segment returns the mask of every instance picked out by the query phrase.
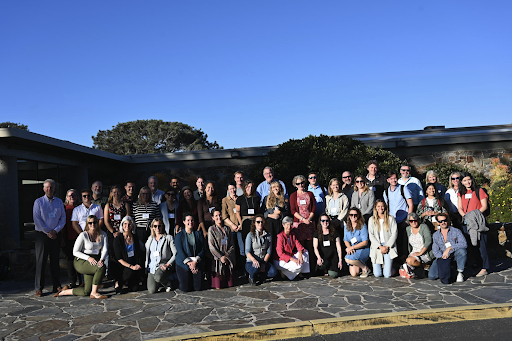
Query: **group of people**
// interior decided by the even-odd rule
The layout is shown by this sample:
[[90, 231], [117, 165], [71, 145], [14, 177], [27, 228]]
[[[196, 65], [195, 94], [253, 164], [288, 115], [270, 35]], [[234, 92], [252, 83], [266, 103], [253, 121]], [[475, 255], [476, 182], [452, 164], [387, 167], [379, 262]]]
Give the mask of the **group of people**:
[[[454, 264], [457, 271], [456, 280], [462, 282], [468, 248], [472, 248], [481, 269], [476, 276], [486, 275], [489, 268], [485, 215], [488, 208], [487, 193], [477, 187], [470, 174], [452, 173], [448, 190], [437, 182], [437, 173], [428, 171], [425, 185], [410, 175], [410, 167], [404, 164], [400, 169], [400, 179], [394, 171], [384, 176], [378, 173], [378, 162], [373, 160], [367, 163], [368, 174], [353, 177], [349, 171], [342, 172], [342, 180], [331, 178], [327, 188], [319, 185], [316, 172], [294, 176], [292, 183], [296, 190], [289, 194], [284, 183], [276, 179], [270, 166], [263, 170], [264, 181], [257, 185], [237, 171], [225, 194], [217, 189], [215, 183], [198, 176], [195, 190], [187, 186], [181, 188], [178, 178], [173, 178], [165, 191], [158, 190], [158, 179], [152, 175], [136, 195], [134, 182], [127, 180], [123, 195], [121, 186], [111, 186], [109, 198], [102, 197], [102, 184], [97, 180], [90, 189], [67, 191], [64, 203], [54, 196], [55, 182], [49, 178], [42, 184], [45, 195], [35, 201], [33, 211], [36, 230], [36, 296], [42, 296], [46, 258], [50, 256], [54, 296], [70, 295], [89, 296], [96, 299], [106, 297], [98, 292], [98, 287], [105, 276], [115, 281], [115, 291], [120, 294], [124, 288], [134, 292], [145, 282], [150, 293], [160, 290], [172, 291], [172, 280], [177, 280], [181, 291], [200, 290], [206, 286], [218, 289], [233, 286], [234, 271], [245, 272], [252, 285], [277, 276], [290, 279], [319, 273], [334, 278], [345, 272], [353, 276], [368, 277], [373, 272], [376, 277], [392, 277], [397, 271], [404, 277], [419, 276], [427, 268], [429, 278], [448, 283], [455, 277], [450, 267]], [[61, 244], [67, 257], [69, 285], [60, 288], [58, 257]]]

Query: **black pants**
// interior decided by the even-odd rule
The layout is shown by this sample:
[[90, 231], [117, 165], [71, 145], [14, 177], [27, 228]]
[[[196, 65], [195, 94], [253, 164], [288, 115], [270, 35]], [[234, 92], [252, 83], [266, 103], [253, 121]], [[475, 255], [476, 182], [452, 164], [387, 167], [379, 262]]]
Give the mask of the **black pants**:
[[76, 285], [77, 279], [81, 284], [82, 280], [81, 277], [76, 271], [74, 267], [74, 263], [73, 249], [75, 241], [76, 240], [69, 240], [65, 239], [64, 245], [63, 249], [66, 256], [67, 266], [67, 270], [69, 283], [73, 284], [73, 286]]
[[180, 265], [176, 265], [176, 272], [178, 277], [179, 283], [179, 289], [184, 292], [190, 291], [190, 282], [193, 282], [193, 287], [195, 291], [200, 291], [202, 287], [203, 272], [200, 269], [195, 275], [189, 270], [183, 269]]
[[119, 268], [116, 274], [116, 280], [121, 288], [123, 285], [127, 285], [129, 291], [137, 291], [139, 282], [142, 274], [143, 269], [135, 270], [122, 266], [118, 263]]
[[60, 287], [60, 280], [59, 275], [60, 269], [59, 264], [60, 242], [61, 235], [57, 234], [57, 239], [51, 239], [43, 232], [37, 231], [35, 241], [36, 268], [35, 281], [35, 290], [42, 290], [45, 285], [45, 273], [47, 260], [49, 255], [50, 261], [52, 282], [54, 288]]

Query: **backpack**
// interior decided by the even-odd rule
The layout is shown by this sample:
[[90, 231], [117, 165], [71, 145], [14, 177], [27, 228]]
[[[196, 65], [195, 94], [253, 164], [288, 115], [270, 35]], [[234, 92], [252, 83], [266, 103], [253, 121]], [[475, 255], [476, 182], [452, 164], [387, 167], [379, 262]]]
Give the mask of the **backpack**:
[[476, 196], [479, 201], [480, 201], [480, 198], [479, 193], [480, 189], [482, 189], [487, 196], [487, 208], [483, 213], [484, 217], [488, 217], [490, 214], [490, 206], [489, 197], [488, 193], [486, 189], [482, 188], [477, 188], [475, 191]]

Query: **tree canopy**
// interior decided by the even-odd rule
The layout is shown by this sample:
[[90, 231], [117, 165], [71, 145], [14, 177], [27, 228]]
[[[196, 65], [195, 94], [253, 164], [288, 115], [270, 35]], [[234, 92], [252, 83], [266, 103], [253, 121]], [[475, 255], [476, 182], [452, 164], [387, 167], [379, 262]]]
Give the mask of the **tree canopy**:
[[7, 121], [8, 122], [1, 122], [0, 124], [0, 128], [17, 128], [23, 130], [29, 131], [28, 128], [28, 126], [20, 123], [15, 123]]
[[275, 176], [290, 186], [293, 177], [300, 174], [307, 176], [310, 171], [316, 172], [320, 184], [326, 186], [331, 178], [336, 177], [341, 181], [342, 172], [348, 170], [355, 176], [367, 174], [366, 163], [370, 160], [377, 160], [379, 164], [379, 173], [386, 173], [390, 170], [398, 170], [402, 162], [396, 155], [379, 147], [367, 146], [360, 141], [344, 136], [328, 136], [324, 135], [316, 136], [311, 135], [301, 140], [293, 139], [279, 145], [277, 149], [268, 153], [257, 167], [252, 177], [256, 180], [262, 180], [262, 171], [265, 166], [274, 168]]
[[119, 123], [110, 130], [100, 130], [97, 135], [92, 137], [94, 143], [93, 148], [121, 155], [136, 154], [149, 154], [200, 150], [221, 148], [215, 140], [213, 143], [207, 140], [208, 135], [201, 130], [179, 122], [166, 122], [162, 120], [137, 120], [123, 123]]

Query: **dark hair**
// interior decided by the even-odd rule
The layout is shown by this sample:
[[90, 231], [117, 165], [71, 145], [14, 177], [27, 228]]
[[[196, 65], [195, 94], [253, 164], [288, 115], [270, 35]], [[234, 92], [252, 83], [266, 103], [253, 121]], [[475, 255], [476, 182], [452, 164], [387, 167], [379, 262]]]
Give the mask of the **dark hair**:
[[462, 173], [461, 172], [461, 177], [460, 182], [462, 186], [459, 186], [459, 192], [461, 196], [465, 195], [467, 192], [466, 185], [465, 187], [462, 183], [462, 180], [466, 177], [470, 177], [470, 178], [472, 181], [470, 188], [473, 192], [476, 190], [476, 185], [475, 180], [471, 174], [472, 173], [466, 172]]
[[165, 191], [165, 193], [170, 192], [174, 192], [175, 196], [176, 194], [176, 190], [172, 187], [168, 187]]
[[125, 181], [125, 185], [129, 184], [127, 183], [131, 183], [135, 184], [135, 181], [131, 180], [133, 179], [129, 179]]
[[84, 193], [88, 193], [91, 197], [93, 194], [91, 189], [90, 189], [82, 189], [80, 193], [82, 194]]
[[234, 186], [236, 189], [236, 183], [234, 181], [230, 181], [227, 186], [227, 187], [232, 186]]
[[323, 231], [322, 227], [321, 222], [322, 217], [326, 217], [329, 221], [329, 233], [328, 237], [329, 241], [333, 242], [335, 240], [334, 236], [336, 231], [334, 226], [335, 225], [331, 223], [331, 220], [329, 216], [325, 213], [324, 213], [319, 216], [319, 217], [317, 225], [317, 229], [319, 242], [323, 241]]
[[397, 172], [393, 171], [389, 171], [387, 174], [387, 178], [390, 178], [394, 175], [398, 177], [397, 174]]
[[347, 216], [347, 223], [346, 221], [347, 230], [352, 231], [354, 231], [354, 227], [352, 225], [350, 218], [350, 211], [356, 211], [358, 216], [358, 218], [355, 229], [358, 230], [360, 230], [363, 226], [365, 224], [363, 216], [359, 208], [355, 207], [351, 207], [349, 210], [349, 214]]
[[254, 217], [254, 218], [251, 223], [250, 229], [250, 233], [255, 237], [256, 237], [256, 224], [255, 222], [258, 217], [262, 219], [263, 223], [263, 230], [267, 231], [266, 230], [266, 221], [263, 215], [261, 214], [256, 214]]
[[184, 214], [183, 212], [183, 222], [185, 221], [188, 216], [192, 217], [193, 220], [194, 218], [193, 214], [189, 212], [185, 212]]
[[367, 168], [371, 165], [373, 164], [377, 166], [377, 168], [379, 164], [377, 160], [369, 160], [366, 165], [366, 169]]
[[441, 217], [445, 217], [447, 221], [449, 227], [451, 225], [451, 221], [450, 217], [448, 213], [440, 213], [437, 217], [437, 218]]
[[245, 179], [242, 185], [243, 193], [244, 196], [248, 196], [246, 189], [247, 185], [252, 184], [253, 184], [253, 195], [256, 191], [256, 188], [254, 188], [254, 184], [255, 185], [253, 181], [249, 179]]

